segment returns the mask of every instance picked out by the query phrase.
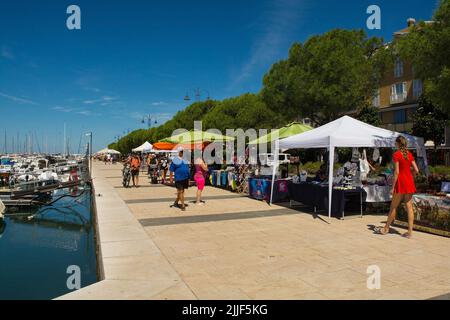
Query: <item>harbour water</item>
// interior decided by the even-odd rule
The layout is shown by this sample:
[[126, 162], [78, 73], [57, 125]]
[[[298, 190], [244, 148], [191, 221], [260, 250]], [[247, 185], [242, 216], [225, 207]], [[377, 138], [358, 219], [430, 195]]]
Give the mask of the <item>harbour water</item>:
[[89, 186], [81, 188], [57, 190], [53, 197], [56, 201], [50, 205], [29, 212], [10, 212], [5, 216], [3, 225], [0, 221], [0, 300], [7, 299], [52, 299], [72, 291], [72, 287], [67, 285], [68, 281], [73, 284], [69, 277], [74, 274], [69, 267], [74, 266], [79, 267], [81, 287], [95, 283], [98, 279], [94, 224], [91, 203], [91, 194]]

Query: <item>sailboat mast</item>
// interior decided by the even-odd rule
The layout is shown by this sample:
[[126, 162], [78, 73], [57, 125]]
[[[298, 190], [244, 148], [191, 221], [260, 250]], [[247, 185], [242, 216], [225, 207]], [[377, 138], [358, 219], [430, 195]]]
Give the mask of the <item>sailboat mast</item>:
[[63, 138], [64, 139], [63, 144], [63, 156], [66, 156], [66, 123], [64, 123]]

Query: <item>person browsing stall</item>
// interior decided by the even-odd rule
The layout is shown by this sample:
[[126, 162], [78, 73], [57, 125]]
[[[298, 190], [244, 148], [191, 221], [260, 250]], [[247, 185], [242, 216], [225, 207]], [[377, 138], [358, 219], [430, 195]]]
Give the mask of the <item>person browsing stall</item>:
[[134, 187], [138, 187], [139, 185], [139, 172], [141, 163], [140, 159], [136, 154], [132, 154], [130, 160], [131, 173], [133, 185]]
[[[413, 173], [416, 175], [420, 172], [413, 156], [407, 149], [407, 139], [400, 135], [396, 140], [397, 151], [394, 153], [393, 158], [395, 168], [394, 171], [394, 179], [391, 194], [392, 192], [392, 201], [390, 210], [386, 224], [383, 228], [378, 230], [380, 234], [386, 235], [385, 234], [389, 233], [390, 226], [396, 217], [397, 209], [401, 202], [405, 201], [408, 214], [408, 232], [403, 235], [404, 237], [408, 238], [412, 237], [414, 219], [413, 202], [413, 194], [416, 193], [416, 189], [414, 181]], [[412, 174], [411, 168], [414, 169]]]
[[195, 169], [194, 180], [197, 186], [196, 202], [196, 205], [203, 205], [204, 202], [201, 199], [202, 191], [204, 190], [205, 184], [206, 175], [208, 171], [208, 167], [202, 158], [203, 157], [198, 157], [195, 161]]
[[185, 191], [189, 186], [189, 179], [190, 173], [189, 166], [187, 162], [183, 157], [184, 153], [183, 150], [180, 150], [177, 157], [173, 159], [169, 169], [170, 171], [170, 181], [173, 181], [173, 178], [175, 178], [175, 186], [177, 190], [177, 197], [175, 201], [173, 206], [179, 208], [183, 211], [185, 211]]

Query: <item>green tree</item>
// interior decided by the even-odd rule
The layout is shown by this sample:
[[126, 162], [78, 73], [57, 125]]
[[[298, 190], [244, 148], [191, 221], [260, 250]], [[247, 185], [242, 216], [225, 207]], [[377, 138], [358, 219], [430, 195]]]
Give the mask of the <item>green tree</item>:
[[381, 124], [381, 120], [379, 114], [379, 109], [376, 107], [367, 104], [357, 109], [356, 119], [375, 126], [380, 126]]
[[425, 96], [422, 96], [419, 101], [419, 106], [414, 114], [413, 119], [413, 124], [412, 133], [416, 136], [423, 137], [425, 141], [432, 140], [435, 144], [436, 149], [444, 140], [445, 128], [449, 123], [450, 118], [448, 114], [443, 112], [439, 109], [434, 106]]
[[433, 18], [434, 22], [430, 23], [422, 22], [410, 28], [410, 32], [407, 36], [399, 38], [396, 43], [396, 48], [403, 59], [411, 61], [414, 67], [417, 78], [424, 80], [424, 93], [429, 101], [444, 112], [450, 112], [450, 17], [450, 0], [441, 0]]
[[309, 117], [316, 123], [321, 124], [334, 120], [346, 112], [356, 109], [371, 100], [382, 76], [393, 60], [389, 49], [383, 45], [383, 40], [379, 38], [368, 38], [364, 31], [335, 29], [322, 35], [312, 37], [303, 44], [296, 43], [291, 48], [288, 59], [275, 64], [263, 80], [264, 85], [261, 94], [268, 106], [291, 120], [301, 117]]
[[237, 97], [226, 99], [216, 105], [204, 118], [204, 125], [206, 129], [211, 128], [218, 129], [225, 133], [225, 129], [233, 129], [240, 128], [245, 130], [249, 128], [253, 128], [257, 129], [264, 128], [272, 128], [278, 126], [282, 123], [281, 117], [277, 115], [277, 113], [267, 107], [267, 106], [258, 95], [252, 94], [245, 94]]

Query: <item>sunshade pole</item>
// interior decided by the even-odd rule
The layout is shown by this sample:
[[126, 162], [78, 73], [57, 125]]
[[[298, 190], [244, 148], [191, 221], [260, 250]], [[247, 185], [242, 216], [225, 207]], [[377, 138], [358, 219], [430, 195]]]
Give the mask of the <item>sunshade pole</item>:
[[273, 202], [273, 200], [274, 185], [276, 172], [278, 166], [279, 158], [279, 140], [276, 140], [275, 143], [274, 159], [274, 163], [272, 175], [271, 187], [270, 204], [271, 206]]

